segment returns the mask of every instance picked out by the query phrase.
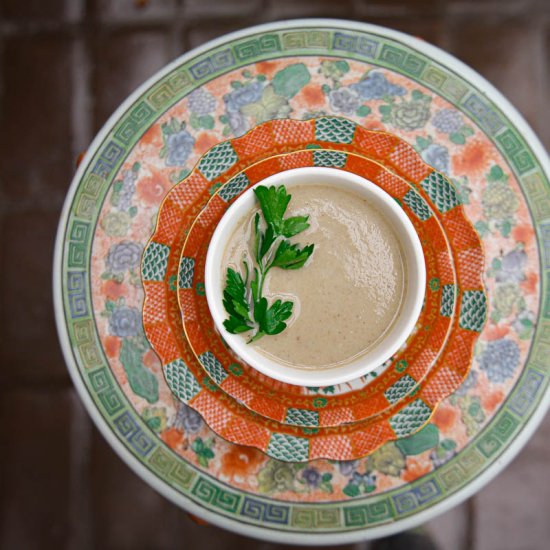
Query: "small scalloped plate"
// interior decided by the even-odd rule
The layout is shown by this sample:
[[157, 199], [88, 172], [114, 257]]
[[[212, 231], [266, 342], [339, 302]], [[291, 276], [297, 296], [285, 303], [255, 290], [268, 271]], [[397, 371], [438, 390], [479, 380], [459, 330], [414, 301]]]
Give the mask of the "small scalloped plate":
[[[477, 234], [465, 217], [459, 204], [449, 205], [449, 197], [435, 185], [432, 169], [420, 161], [412, 148], [391, 134], [369, 131], [343, 118], [324, 117], [308, 121], [277, 120], [258, 126], [243, 137], [214, 146], [201, 160], [184, 185], [178, 185], [166, 198], [160, 210], [156, 231], [144, 254], [142, 277], [145, 293], [143, 316], [145, 333], [162, 362], [166, 379], [173, 393], [200, 413], [213, 430], [231, 442], [256, 447], [276, 459], [287, 461], [305, 461], [321, 458], [349, 460], [370, 454], [385, 442], [413, 434], [428, 421], [439, 401], [457, 388], [469, 371], [474, 344], [486, 318], [486, 299], [481, 280], [483, 258]], [[334, 427], [314, 428], [281, 424], [254, 413], [216, 387], [206, 375], [184, 336], [177, 298], [179, 258], [186, 236], [194, 220], [210, 198], [213, 179], [218, 187], [249, 166], [269, 156], [313, 146], [354, 152], [360, 148], [362, 142], [368, 143], [369, 152], [384, 164], [415, 185], [420, 195], [433, 201], [451, 230], [447, 235], [453, 252], [463, 268], [458, 271], [458, 306], [460, 314], [453, 317], [451, 334], [440, 359], [428, 373], [416, 391], [369, 420]], [[326, 397], [318, 397], [315, 405], [318, 410], [326, 405]]]
[[[197, 358], [212, 381], [224, 391], [258, 414], [282, 423], [313, 427], [324, 427], [365, 420], [378, 414], [415, 390], [440, 355], [449, 335], [456, 304], [456, 280], [453, 257], [443, 230], [432, 208], [409, 184], [380, 164], [357, 154], [317, 149], [299, 151], [269, 158], [249, 167], [221, 187], [194, 221], [182, 250], [178, 283], [178, 298], [186, 337]], [[234, 200], [251, 186], [271, 175], [292, 167], [331, 166], [360, 175], [375, 183], [400, 202], [419, 234], [426, 262], [428, 284], [424, 306], [413, 334], [401, 351], [388, 361], [380, 374], [359, 390], [338, 392], [335, 396], [325, 392], [326, 405], [320, 410], [316, 406], [318, 395], [297, 395], [293, 385], [281, 383], [265, 376], [258, 378], [256, 371], [238, 359], [226, 345], [214, 325], [204, 293], [204, 271], [207, 250], [213, 233], [219, 221]]]

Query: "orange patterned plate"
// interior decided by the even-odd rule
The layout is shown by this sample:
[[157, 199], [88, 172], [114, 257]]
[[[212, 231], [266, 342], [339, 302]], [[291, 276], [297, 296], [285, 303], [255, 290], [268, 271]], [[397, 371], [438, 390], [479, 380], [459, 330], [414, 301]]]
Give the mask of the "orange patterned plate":
[[[157, 228], [144, 254], [142, 273], [145, 295], [143, 317], [146, 334], [161, 359], [168, 384], [176, 396], [196, 409], [216, 432], [230, 441], [255, 447], [280, 460], [303, 461], [321, 458], [348, 460], [368, 454], [387, 441], [413, 434], [427, 422], [439, 401], [458, 387], [468, 372], [474, 344], [486, 318], [486, 299], [481, 280], [482, 257], [478, 236], [466, 219], [452, 187], [443, 187], [433, 169], [418, 161], [413, 149], [391, 134], [368, 131], [343, 118], [324, 117], [308, 121], [277, 120], [259, 126], [241, 138], [219, 144], [205, 155], [183, 185], [177, 186], [165, 200], [160, 211]], [[432, 200], [450, 230], [447, 234], [456, 260], [458, 280], [457, 296], [459, 312], [453, 319], [452, 333], [440, 359], [415, 392], [389, 407], [372, 419], [336, 427], [316, 428], [282, 424], [257, 415], [217, 388], [205, 374], [195, 357], [184, 335], [177, 302], [176, 287], [179, 272], [179, 254], [194, 219], [209, 200], [213, 179], [221, 185], [250, 165], [275, 154], [314, 146], [343, 151], [358, 151], [364, 142], [370, 154], [415, 185], [419, 194]], [[326, 397], [318, 397], [315, 404], [321, 410], [326, 404]], [[182, 210], [189, 212], [182, 218]]]
[[[449, 335], [456, 302], [456, 276], [454, 270], [454, 260], [442, 227], [433, 208], [406, 182], [379, 163], [352, 153], [318, 149], [299, 151], [282, 156], [269, 158], [249, 167], [218, 189], [216, 193], [197, 217], [188, 235], [181, 254], [178, 293], [183, 325], [187, 339], [197, 358], [213, 382], [224, 391], [255, 412], [282, 423], [313, 427], [335, 426], [345, 423], [361, 421], [376, 415], [414, 391], [440, 355]], [[207, 250], [213, 233], [219, 221], [234, 200], [250, 186], [271, 175], [287, 169], [306, 166], [329, 166], [353, 172], [374, 182], [400, 202], [419, 234], [426, 262], [428, 282], [424, 307], [413, 335], [399, 353], [379, 369], [375, 382], [370, 376], [347, 384], [314, 390], [304, 394], [297, 394], [295, 386], [284, 384], [262, 375], [238, 359], [226, 345], [214, 325], [204, 293], [204, 270]], [[326, 404], [322, 409], [315, 407], [320, 393], [325, 396]]]

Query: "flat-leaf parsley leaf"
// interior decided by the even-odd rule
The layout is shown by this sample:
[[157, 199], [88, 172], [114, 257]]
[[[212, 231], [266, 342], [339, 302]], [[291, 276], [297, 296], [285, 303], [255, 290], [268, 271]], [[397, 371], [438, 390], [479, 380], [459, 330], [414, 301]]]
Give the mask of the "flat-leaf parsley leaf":
[[254, 241], [253, 248], [255, 265], [251, 273], [247, 261], [243, 261], [245, 272], [244, 277], [232, 268], [227, 269], [226, 284], [223, 294], [223, 305], [229, 316], [223, 323], [229, 333], [237, 334], [252, 331], [249, 344], [265, 335], [277, 335], [287, 327], [286, 321], [292, 316], [293, 302], [277, 299], [271, 305], [263, 295], [263, 284], [271, 267], [278, 267], [286, 270], [302, 268], [315, 250], [313, 243], [302, 248], [297, 244], [291, 244], [288, 239], [306, 230], [309, 226], [309, 216], [298, 216], [283, 218], [291, 198], [284, 186], [274, 187], [257, 186], [254, 191], [260, 205], [266, 229], [261, 228], [261, 215], [257, 213], [254, 219]]

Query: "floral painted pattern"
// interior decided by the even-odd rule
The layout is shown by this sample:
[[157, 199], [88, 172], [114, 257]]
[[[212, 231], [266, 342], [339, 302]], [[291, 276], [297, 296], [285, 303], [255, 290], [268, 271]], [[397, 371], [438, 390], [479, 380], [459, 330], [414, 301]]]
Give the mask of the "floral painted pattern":
[[[106, 356], [116, 379], [139, 414], [164, 443], [191, 463], [234, 487], [283, 500], [319, 501], [344, 500], [387, 491], [414, 481], [451, 460], [492, 418], [518, 378], [527, 354], [538, 310], [539, 286], [536, 241], [529, 213], [515, 177], [491, 142], [471, 118], [426, 88], [396, 73], [360, 62], [331, 58], [304, 57], [262, 62], [222, 76], [190, 93], [148, 128], [119, 171], [102, 210], [94, 240], [92, 275], [93, 305]], [[173, 397], [164, 380], [160, 363], [144, 338], [140, 315], [144, 297], [138, 273], [143, 249], [153, 229], [159, 205], [172, 185], [186, 176], [203, 153], [218, 142], [241, 135], [259, 123], [274, 118], [306, 119], [325, 114], [346, 116], [370, 129], [390, 131], [411, 143], [426, 162], [452, 178], [468, 214], [483, 240], [486, 254], [485, 282], [488, 290], [490, 318], [478, 342], [472, 370], [463, 385], [437, 408], [429, 425], [411, 437], [386, 444], [370, 456], [351, 462], [316, 461], [309, 464], [288, 464], [269, 459], [257, 450], [230, 444], [212, 432], [197, 413]], [[333, 388], [311, 388], [321, 395], [339, 391]]]

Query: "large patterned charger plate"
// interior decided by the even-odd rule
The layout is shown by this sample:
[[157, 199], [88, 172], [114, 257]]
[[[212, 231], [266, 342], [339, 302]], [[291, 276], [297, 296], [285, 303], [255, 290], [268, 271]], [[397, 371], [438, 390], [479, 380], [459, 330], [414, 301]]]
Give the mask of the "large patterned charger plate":
[[[316, 544], [341, 543], [383, 535], [420, 523], [466, 498], [497, 474], [516, 454], [543, 417], [549, 403], [547, 358], [550, 348], [550, 311], [547, 287], [550, 268], [550, 200], [548, 156], [523, 120], [498, 92], [466, 66], [432, 46], [396, 32], [356, 23], [302, 20], [257, 27], [217, 40], [175, 61], [139, 89], [117, 111], [92, 144], [75, 177], [61, 220], [55, 260], [55, 303], [60, 336], [72, 378], [88, 410], [111, 445], [139, 475], [168, 498], [210, 522], [246, 534], [270, 540]], [[412, 437], [388, 443], [365, 459], [349, 462], [316, 461], [299, 465], [280, 462], [250, 448], [235, 446], [212, 432], [192, 409], [175, 399], [165, 382], [161, 364], [144, 337], [141, 321], [144, 294], [139, 275], [140, 256], [152, 232], [161, 201], [173, 184], [182, 179], [207, 149], [266, 120], [279, 117], [302, 119], [324, 115], [343, 115], [371, 129], [388, 130], [413, 145], [425, 161], [450, 177], [460, 194], [466, 214], [481, 235], [485, 251], [484, 281], [489, 295], [489, 318], [479, 338], [470, 372], [463, 386], [441, 402], [426, 428]], [[191, 223], [201, 208], [190, 203], [185, 214]], [[203, 188], [200, 193], [206, 203], [211, 191]], [[177, 290], [177, 274], [170, 283]]]

